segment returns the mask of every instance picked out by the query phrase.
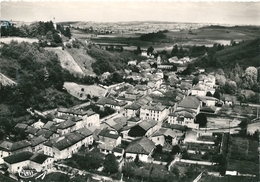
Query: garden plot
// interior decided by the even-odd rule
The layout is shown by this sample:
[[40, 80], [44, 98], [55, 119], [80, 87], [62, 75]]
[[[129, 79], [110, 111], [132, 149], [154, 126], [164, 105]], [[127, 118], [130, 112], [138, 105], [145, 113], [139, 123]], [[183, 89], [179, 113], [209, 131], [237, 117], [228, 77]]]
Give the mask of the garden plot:
[[238, 125], [241, 121], [242, 120], [234, 119], [219, 117], [208, 117], [207, 120], [208, 120], [207, 124], [207, 128], [212, 128], [216, 129], [221, 128], [225, 128], [234, 127], [238, 126]]

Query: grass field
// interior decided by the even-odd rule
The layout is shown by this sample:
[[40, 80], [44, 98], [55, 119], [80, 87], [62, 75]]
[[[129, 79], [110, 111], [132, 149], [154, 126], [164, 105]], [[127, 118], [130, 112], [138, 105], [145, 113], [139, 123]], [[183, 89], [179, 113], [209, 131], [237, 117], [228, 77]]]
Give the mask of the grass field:
[[87, 99], [87, 94], [92, 95], [99, 97], [104, 97], [106, 93], [106, 90], [96, 85], [81, 85], [71, 82], [64, 82], [64, 87], [68, 92], [69, 93], [75, 97], [77, 97], [79, 99], [83, 100]]
[[92, 63], [96, 62], [96, 60], [87, 54], [83, 49], [72, 48], [70, 49], [66, 49], [67, 52], [72, 56], [74, 60], [78, 65], [84, 73], [84, 74], [89, 75], [95, 75], [91, 66]]
[[66, 69], [67, 70], [71, 73], [75, 75], [84, 75], [83, 71], [82, 70], [79, 66], [75, 61], [71, 55], [65, 50], [61, 50], [60, 48], [45, 48], [46, 50], [53, 51], [58, 55], [62, 68]]

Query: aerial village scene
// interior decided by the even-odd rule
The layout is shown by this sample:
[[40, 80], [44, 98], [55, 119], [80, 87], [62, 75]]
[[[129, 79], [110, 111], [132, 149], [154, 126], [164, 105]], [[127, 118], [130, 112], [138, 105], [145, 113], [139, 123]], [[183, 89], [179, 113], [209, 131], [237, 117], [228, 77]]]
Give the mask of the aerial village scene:
[[210, 3], [194, 2], [124, 2], [74, 2], [66, 1], [53, 2], [49, 1], [29, 2], [1, 2], [0, 77], [0, 182], [7, 182], [93, 182], [259, 182], [260, 80], [260, 2], [214, 2]]

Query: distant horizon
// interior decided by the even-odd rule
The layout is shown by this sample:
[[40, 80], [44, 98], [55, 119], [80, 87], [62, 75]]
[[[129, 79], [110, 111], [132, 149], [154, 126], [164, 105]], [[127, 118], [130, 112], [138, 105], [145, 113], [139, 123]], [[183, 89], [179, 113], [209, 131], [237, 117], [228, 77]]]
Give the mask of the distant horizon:
[[141, 1], [133, 2], [129, 1], [121, 2], [94, 2], [90, 1], [76, 2], [67, 1], [69, 2], [59, 1], [55, 2], [41, 1], [37, 2], [19, 1], [17, 2], [1, 2], [1, 20], [8, 20], [29, 22], [42, 21], [48, 21], [53, 20], [54, 16], [57, 22], [85, 22], [108, 23], [133, 22], [156, 22], [179, 23], [210, 24], [246, 25], [253, 25], [260, 26], [260, 2], [178, 2], [139, 2]]

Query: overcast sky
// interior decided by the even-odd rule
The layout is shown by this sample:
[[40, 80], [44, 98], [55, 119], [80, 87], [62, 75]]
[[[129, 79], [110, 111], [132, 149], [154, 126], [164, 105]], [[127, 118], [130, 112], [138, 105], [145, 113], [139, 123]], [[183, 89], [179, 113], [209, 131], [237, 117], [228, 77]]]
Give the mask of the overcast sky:
[[199, 22], [212, 23], [220, 23], [235, 24], [239, 25], [243, 24], [260, 25], [260, 2], [182, 2], [107, 2], [63, 2], [1, 2], [1, 20], [17, 20], [29, 22], [34, 21], [47, 21], [51, 20], [55, 17], [56, 21], [90, 21], [105, 22], [128, 21], [144, 21], [148, 20], [159, 21], [188, 22], [201, 23]]

